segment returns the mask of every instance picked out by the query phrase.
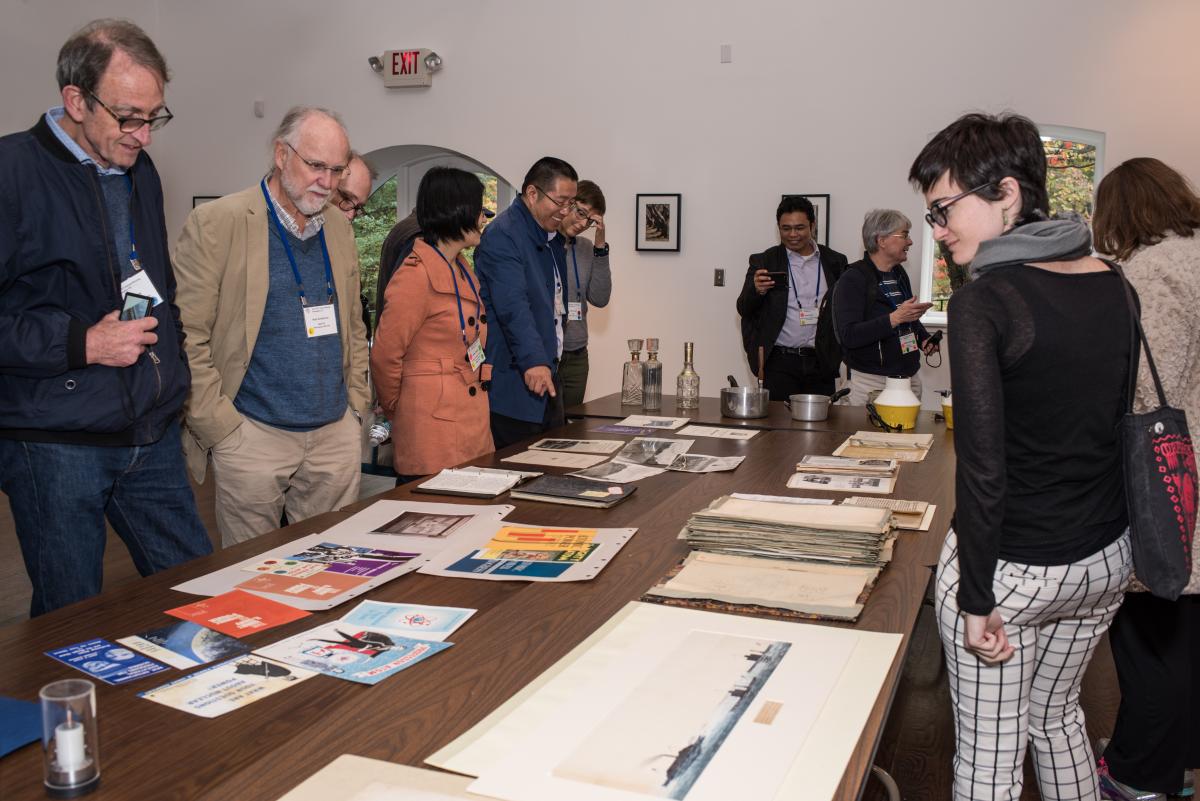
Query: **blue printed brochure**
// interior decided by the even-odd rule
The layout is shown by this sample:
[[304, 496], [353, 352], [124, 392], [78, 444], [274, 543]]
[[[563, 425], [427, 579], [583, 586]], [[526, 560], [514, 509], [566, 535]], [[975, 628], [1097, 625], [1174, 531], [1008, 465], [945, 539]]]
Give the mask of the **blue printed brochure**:
[[450, 643], [414, 639], [374, 628], [338, 621], [320, 626], [255, 651], [258, 655], [299, 667], [350, 681], [372, 685], [424, 659], [450, 647]]
[[361, 626], [418, 639], [442, 641], [466, 621], [477, 610], [471, 609], [433, 606], [399, 603], [387, 603], [367, 600], [342, 617], [341, 622], [353, 626]]
[[127, 648], [99, 638], [45, 652], [49, 656], [108, 684], [115, 685], [129, 682], [170, 669]]

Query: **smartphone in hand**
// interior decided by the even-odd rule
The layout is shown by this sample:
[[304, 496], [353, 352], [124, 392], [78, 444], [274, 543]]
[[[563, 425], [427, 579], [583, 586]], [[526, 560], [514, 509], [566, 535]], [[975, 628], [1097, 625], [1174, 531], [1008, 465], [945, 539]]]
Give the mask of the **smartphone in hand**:
[[153, 305], [153, 298], [135, 293], [129, 292], [124, 295], [122, 308], [119, 318], [122, 321], [135, 320], [146, 317]]

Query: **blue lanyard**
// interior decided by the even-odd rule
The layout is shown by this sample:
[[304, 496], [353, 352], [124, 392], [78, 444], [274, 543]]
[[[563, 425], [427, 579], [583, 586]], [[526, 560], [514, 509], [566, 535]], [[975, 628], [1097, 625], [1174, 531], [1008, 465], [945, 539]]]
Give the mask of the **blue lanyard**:
[[[816, 288], [814, 296], [814, 308], [818, 307], [818, 303], [820, 296], [820, 290], [822, 271], [822, 267], [819, 250], [817, 250], [817, 277]], [[789, 280], [798, 309], [802, 307], [796, 287], [797, 280]], [[789, 279], [791, 279], [790, 272], [791, 263], [789, 257], [788, 261], [789, 269]]]
[[[288, 239], [287, 233], [274, 210], [274, 203], [267, 189], [265, 178], [261, 183], [261, 187], [266, 203], [268, 213], [276, 225], [297, 285], [302, 306], [307, 307], [306, 295], [302, 279]], [[327, 304], [334, 304], [334, 292], [332, 282], [331, 262], [323, 229], [318, 233], [322, 250], [328, 299]]]
[[[466, 333], [466, 325], [457, 278], [454, 268], [444, 254], [435, 245], [434, 249], [447, 265], [451, 273], [455, 294], [463, 342], [468, 345]], [[459, 264], [459, 268], [462, 272], [471, 289], [476, 301], [475, 331], [477, 340], [480, 332], [479, 311], [481, 304], [479, 296], [469, 272]], [[459, 262], [456, 257], [456, 264]]]
[[577, 300], [582, 302], [582, 287], [578, 267], [576, 251], [577, 243], [573, 240], [571, 244], [571, 249], [576, 285], [576, 292]]
[[[129, 215], [130, 263], [136, 273], [142, 269], [137, 252], [135, 241], [135, 234], [132, 208]], [[131, 196], [133, 191], [133, 183], [128, 171], [125, 175], [130, 188]]]

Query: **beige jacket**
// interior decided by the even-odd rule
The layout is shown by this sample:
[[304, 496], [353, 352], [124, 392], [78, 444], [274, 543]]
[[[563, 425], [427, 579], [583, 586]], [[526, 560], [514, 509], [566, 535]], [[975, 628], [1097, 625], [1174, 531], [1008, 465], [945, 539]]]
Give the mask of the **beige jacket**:
[[[190, 473], [200, 482], [204, 481], [208, 451], [242, 424], [243, 419], [233, 403], [246, 372], [263, 317], [269, 284], [268, 257], [268, 218], [265, 199], [259, 185], [194, 208], [172, 255], [177, 284], [176, 299], [186, 337], [185, 344], [193, 381], [185, 407], [183, 446]], [[367, 340], [361, 313], [358, 261], [352, 228], [343, 215], [334, 210], [326, 214], [324, 227], [338, 302], [338, 325], [342, 348], [343, 376], [351, 408], [361, 417], [369, 407]]]
[[[1197, 456], [1200, 462], [1200, 229], [1190, 239], [1170, 234], [1160, 243], [1135, 252], [1123, 265], [1127, 276], [1140, 297], [1142, 322], [1168, 402], [1186, 413]], [[1134, 410], [1140, 412], [1159, 407], [1157, 396], [1144, 354], [1140, 361]], [[1192, 574], [1184, 593], [1200, 595], [1200, 541], [1194, 537]], [[1131, 589], [1145, 589], [1138, 582]]]

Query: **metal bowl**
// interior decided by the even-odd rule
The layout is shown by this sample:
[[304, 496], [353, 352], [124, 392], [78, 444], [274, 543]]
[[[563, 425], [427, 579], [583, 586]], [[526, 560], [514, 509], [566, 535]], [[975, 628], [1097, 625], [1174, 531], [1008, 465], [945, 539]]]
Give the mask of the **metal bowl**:
[[766, 417], [770, 393], [766, 390], [753, 387], [723, 387], [721, 391], [720, 398], [722, 415], [726, 417], [745, 419], [750, 419]]

